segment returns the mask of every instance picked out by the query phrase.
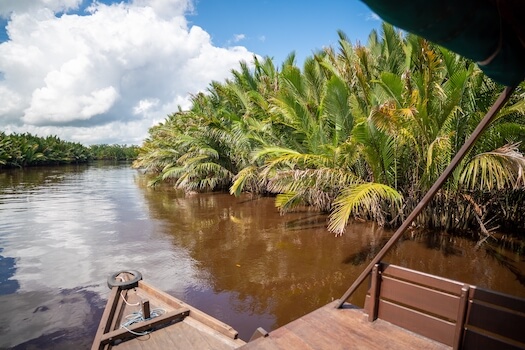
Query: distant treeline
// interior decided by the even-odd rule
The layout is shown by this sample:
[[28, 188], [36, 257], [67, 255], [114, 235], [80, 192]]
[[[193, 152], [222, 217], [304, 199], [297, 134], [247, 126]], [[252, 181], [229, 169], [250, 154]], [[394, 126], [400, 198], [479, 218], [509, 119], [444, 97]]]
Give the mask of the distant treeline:
[[15, 134], [7, 134], [0, 131], [0, 168], [36, 166], [41, 165], [77, 164], [84, 163], [94, 160], [132, 160], [136, 158], [138, 153], [138, 146], [114, 145], [108, 145], [104, 144], [100, 145], [85, 146], [79, 143], [70, 142], [61, 140], [56, 136], [39, 137], [29, 133]]

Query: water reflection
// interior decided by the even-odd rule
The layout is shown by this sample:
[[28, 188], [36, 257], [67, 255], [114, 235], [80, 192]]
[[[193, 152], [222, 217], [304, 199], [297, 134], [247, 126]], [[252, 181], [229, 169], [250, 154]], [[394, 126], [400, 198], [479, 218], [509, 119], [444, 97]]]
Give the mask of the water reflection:
[[[144, 194], [151, 211], [168, 224], [167, 232], [172, 238], [174, 245], [184, 247], [198, 264], [199, 270], [205, 272], [201, 277], [207, 280], [208, 289], [201, 289], [197, 294], [192, 288], [178, 296], [231, 324], [247, 339], [258, 325], [271, 329], [288, 322], [340, 296], [346, 286], [347, 276], [355, 275], [361, 267], [342, 264], [349, 251], [354, 251], [365, 242], [375, 241], [381, 234], [381, 229], [369, 224], [355, 225], [346, 236], [336, 238], [326, 230], [326, 216], [308, 212], [293, 213], [281, 217], [276, 209], [272, 198], [251, 198], [247, 196], [237, 199], [227, 194], [206, 194], [187, 198], [177, 192], [159, 191], [143, 188]], [[220, 300], [229, 299], [228, 304], [218, 303], [214, 306], [204, 302], [216, 298]]]
[[[105, 282], [106, 276], [119, 269], [139, 269], [147, 276], [155, 277], [160, 286], [174, 288], [172, 280], [180, 281], [182, 291], [186, 285], [194, 283], [194, 262], [183, 249], [173, 247], [169, 239], [159, 233], [163, 224], [149, 216], [142, 195], [133, 181], [138, 172], [125, 165], [115, 166], [69, 167], [61, 168], [39, 168], [27, 170], [2, 171], [0, 178], [0, 244], [2, 256], [0, 268], [0, 311], [2, 322], [0, 326], [0, 348], [13, 347], [22, 341], [40, 342], [36, 348], [56, 348], [56, 340], [50, 345], [50, 334], [57, 339], [68, 339], [77, 333], [79, 343], [86, 343], [86, 332], [72, 331], [72, 321], [61, 312], [65, 308], [63, 294], [73, 290], [75, 294], [92, 293], [104, 300], [109, 292]], [[83, 329], [95, 329], [97, 322], [90, 316], [101, 311], [104, 303], [94, 303], [95, 299], [90, 297], [87, 301], [71, 298], [66, 304], [71, 307], [70, 313], [77, 315], [79, 320], [83, 318]], [[19, 315], [24, 315], [24, 326], [15, 327], [11, 320], [20, 321]], [[88, 344], [95, 334], [90, 332]], [[177, 269], [170, 268], [177, 260]]]
[[[209, 288], [196, 291], [190, 288], [180, 297], [208, 311], [232, 325], [246, 338], [258, 325], [272, 329], [285, 324], [340, 296], [393, 234], [370, 223], [354, 222], [345, 235], [337, 238], [326, 231], [326, 216], [305, 212], [278, 216], [272, 198], [234, 198], [226, 194], [207, 194], [191, 197], [172, 191], [156, 191], [143, 188], [144, 194], [151, 211], [168, 224], [167, 232], [172, 238], [174, 245], [184, 247], [197, 263]], [[475, 250], [475, 241], [439, 233], [414, 231], [398, 243], [386, 257], [388, 262], [525, 297], [525, 288], [515, 279], [516, 271], [524, 271], [523, 263], [516, 260], [508, 267], [491, 260], [488, 246]], [[362, 303], [365, 291], [363, 286], [351, 301], [358, 304]], [[229, 302], [224, 306], [225, 298]]]
[[[325, 230], [327, 216], [305, 211], [280, 216], [271, 198], [233, 197], [227, 194], [208, 194], [188, 196], [173, 190], [147, 188], [147, 178], [125, 165], [106, 166], [97, 165], [86, 167], [42, 168], [0, 173], [0, 327], [0, 348], [87, 348], [90, 343], [108, 292], [105, 279], [112, 272], [123, 269], [138, 269], [149, 282], [222, 320], [237, 329], [243, 339], [248, 339], [259, 325], [270, 330], [289, 322], [341, 296], [392, 233], [369, 223], [353, 223], [343, 237], [335, 237]], [[421, 233], [412, 232], [396, 245], [385, 259], [392, 263], [525, 297], [523, 282], [523, 256], [505, 248], [498, 248], [488, 245], [476, 250], [474, 241], [433, 232]], [[364, 285], [351, 301], [360, 304], [364, 295]]]
[[[104, 302], [97, 293], [80, 288], [74, 289], [65, 289], [56, 294], [52, 292], [30, 292], [14, 294], [2, 298], [2, 305], [3, 316], [0, 320], [0, 331], [3, 335], [1, 347], [7, 346], [13, 349], [88, 349], [91, 344], [91, 338], [96, 330], [96, 326], [102, 314], [102, 309]], [[4, 338], [8, 335], [9, 339]]]
[[[5, 295], [15, 293], [20, 287], [20, 286], [17, 280], [12, 278], [16, 272], [16, 260], [11, 257], [5, 257], [2, 255], [0, 255], [0, 295]], [[0, 247], [0, 254], [4, 249]]]

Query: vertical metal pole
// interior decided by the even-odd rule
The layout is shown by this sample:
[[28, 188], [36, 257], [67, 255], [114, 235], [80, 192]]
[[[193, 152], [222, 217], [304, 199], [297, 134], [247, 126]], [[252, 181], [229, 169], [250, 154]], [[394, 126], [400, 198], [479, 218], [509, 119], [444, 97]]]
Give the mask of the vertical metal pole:
[[144, 319], [148, 320], [149, 318], [150, 320], [151, 316], [150, 303], [148, 299], [144, 299], [146, 300], [141, 300], [141, 303], [143, 315]]
[[366, 278], [373, 268], [386, 254], [389, 250], [405, 232], [413, 221], [427, 205], [432, 199], [450, 175], [492, 120], [497, 113], [509, 99], [516, 87], [506, 87], [499, 97], [458, 152], [449, 165], [402, 224], [377, 255], [373, 259], [366, 268], [341, 298], [335, 308], [340, 308]]

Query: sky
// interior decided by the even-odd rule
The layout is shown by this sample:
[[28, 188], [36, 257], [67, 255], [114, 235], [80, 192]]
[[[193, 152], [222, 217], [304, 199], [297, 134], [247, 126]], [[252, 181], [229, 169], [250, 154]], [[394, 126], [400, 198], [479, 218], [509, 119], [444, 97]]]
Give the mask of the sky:
[[297, 62], [300, 66], [306, 57], [327, 46], [337, 47], [337, 30], [342, 30], [353, 43], [366, 43], [370, 30], [379, 28], [381, 22], [364, 4], [356, 0], [127, 0], [0, 0], [0, 133], [29, 133], [40, 136], [56, 135], [63, 140], [89, 145], [96, 144], [140, 145], [148, 135], [148, 129], [179, 109], [189, 109], [191, 95], [206, 90], [212, 81], [223, 81], [231, 76], [231, 69], [238, 69], [240, 60], [251, 64], [254, 55], [273, 58], [277, 68], [290, 53], [295, 52]]

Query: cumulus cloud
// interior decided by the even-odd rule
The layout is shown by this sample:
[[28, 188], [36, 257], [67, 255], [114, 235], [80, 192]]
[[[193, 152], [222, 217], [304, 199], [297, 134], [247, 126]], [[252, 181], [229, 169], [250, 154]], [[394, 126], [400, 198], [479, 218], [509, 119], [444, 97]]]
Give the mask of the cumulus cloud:
[[78, 8], [82, 2], [82, 0], [2, 0], [0, 3], [0, 16], [7, 17], [13, 13], [25, 13], [37, 9], [42, 8], [46, 8], [52, 11], [56, 12], [60, 12]]
[[10, 40], [0, 44], [0, 111], [0, 131], [31, 132], [41, 135], [55, 134], [62, 138], [84, 143], [139, 143], [147, 134], [147, 129], [176, 110], [179, 105], [186, 109], [189, 105], [189, 95], [204, 90], [212, 80], [221, 80], [229, 76], [232, 68], [236, 68], [241, 60], [251, 62], [253, 54], [240, 46], [225, 48], [212, 46], [210, 35], [198, 26], [188, 27], [185, 15], [194, 10], [190, 0], [137, 0], [106, 5], [95, 1], [83, 12], [66, 12], [81, 5], [81, 0], [19, 0], [10, 2], [0, 1], [0, 14], [8, 16], [7, 32]]
[[161, 17], [169, 19], [176, 17], [183, 16], [187, 13], [193, 11], [193, 4], [187, 0], [134, 0], [133, 3], [138, 6], [148, 6], [154, 9], [157, 14]]

